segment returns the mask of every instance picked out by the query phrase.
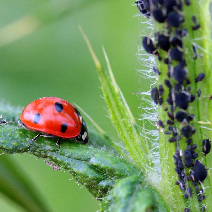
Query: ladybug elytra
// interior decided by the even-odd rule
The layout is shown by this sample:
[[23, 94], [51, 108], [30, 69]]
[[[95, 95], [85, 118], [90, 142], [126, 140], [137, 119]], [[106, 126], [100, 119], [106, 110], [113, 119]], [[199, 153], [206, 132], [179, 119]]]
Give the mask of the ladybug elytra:
[[64, 138], [65, 139], [74, 139], [83, 143], [88, 143], [88, 134], [86, 125], [79, 112], [73, 105], [66, 101], [62, 99], [55, 97], [44, 97], [36, 100], [27, 105], [24, 109], [20, 117], [19, 124], [24, 127], [30, 130], [39, 132], [39, 134], [33, 138], [31, 142], [35, 141], [39, 136], [52, 137], [58, 137], [57, 144], [60, 148], [60, 140]]

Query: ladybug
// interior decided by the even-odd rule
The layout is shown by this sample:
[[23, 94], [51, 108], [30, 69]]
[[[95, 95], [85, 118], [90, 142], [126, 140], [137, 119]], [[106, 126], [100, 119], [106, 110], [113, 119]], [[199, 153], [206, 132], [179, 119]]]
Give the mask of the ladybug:
[[88, 143], [88, 134], [86, 125], [79, 112], [74, 106], [65, 100], [55, 97], [44, 97], [36, 100], [27, 105], [20, 116], [19, 124], [24, 127], [30, 130], [39, 132], [39, 134], [32, 139], [31, 143], [37, 139], [41, 136], [48, 137], [58, 137], [57, 144], [60, 148], [60, 143], [61, 139], [74, 139], [83, 143]]

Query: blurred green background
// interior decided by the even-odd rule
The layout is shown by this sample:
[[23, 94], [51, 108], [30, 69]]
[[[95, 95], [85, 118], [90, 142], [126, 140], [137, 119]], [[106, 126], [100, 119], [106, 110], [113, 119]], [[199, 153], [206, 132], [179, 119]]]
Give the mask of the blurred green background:
[[[104, 67], [106, 68], [106, 64], [103, 57], [102, 48], [102, 44], [105, 48], [107, 53], [116, 79], [135, 117], [139, 119], [139, 110], [140, 101], [138, 97], [131, 93], [149, 89], [148, 80], [143, 81], [136, 69], [141, 68], [136, 55], [138, 51], [139, 33], [141, 17], [135, 17], [138, 11], [133, 0], [124, 0], [80, 1], [74, 0], [70, 1], [30, 0], [0, 0], [0, 25], [1, 29], [11, 23], [25, 16], [41, 10], [53, 2], [59, 2], [58, 6], [64, 2], [78, 3], [79, 5], [65, 15], [39, 27], [35, 32], [21, 39], [4, 46], [0, 48], [0, 93], [1, 99], [15, 106], [25, 106], [35, 99], [46, 96], [54, 96], [62, 98], [72, 103], [76, 103], [82, 108], [109, 134], [115, 139], [117, 136], [110, 121], [104, 100], [103, 100], [97, 73], [91, 57], [84, 41], [77, 27], [81, 25], [91, 42], [96, 53]], [[50, 206], [52, 212], [64, 212], [68, 211], [79, 212], [84, 211], [89, 212], [98, 211], [100, 203], [93, 198], [82, 185], [78, 185], [67, 172], [59, 171], [55, 171], [50, 167], [46, 165], [43, 159], [37, 159], [26, 154], [11, 155], [28, 175], [27, 175], [38, 189], [38, 192], [46, 203]], [[6, 197], [0, 194], [0, 199], [1, 211], [7, 212], [20, 212], [24, 210], [12, 202]], [[93, 127], [85, 117], [89, 127]], [[15, 29], [10, 35], [16, 35]]]

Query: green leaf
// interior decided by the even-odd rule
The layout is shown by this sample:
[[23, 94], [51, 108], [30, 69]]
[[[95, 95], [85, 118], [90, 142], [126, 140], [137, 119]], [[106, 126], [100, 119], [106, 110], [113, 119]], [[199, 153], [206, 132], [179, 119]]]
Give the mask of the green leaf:
[[[119, 134], [119, 135], [125, 146], [127, 151], [132, 159], [133, 159], [137, 167], [141, 168], [144, 170], [152, 168], [152, 161], [150, 157], [150, 153], [148, 144], [145, 140], [141, 135], [135, 122], [134, 118], [124, 97], [116, 82], [111, 69], [105, 50], [103, 48], [104, 55], [107, 63], [108, 69], [103, 69], [96, 55], [95, 54], [89, 41], [82, 29], [80, 27], [80, 30], [87, 44], [97, 69], [100, 79], [105, 100], [110, 111], [111, 119]], [[123, 150], [122, 154], [125, 158], [129, 158], [128, 157]]]
[[29, 178], [26, 173], [25, 174], [23, 170], [21, 170], [20, 166], [17, 166], [16, 161], [2, 155], [0, 158], [0, 192], [2, 193], [15, 202], [21, 206], [27, 211], [32, 212], [46, 212], [50, 211], [44, 202], [43, 198], [39, 194], [33, 185], [33, 182], [30, 181]]
[[[58, 148], [56, 144], [56, 138], [47, 138], [41, 137], [30, 145], [30, 142], [37, 133], [22, 128], [17, 126], [17, 122], [13, 122], [1, 126], [0, 147], [5, 153], [13, 154], [14, 153], [22, 153], [27, 152], [40, 158], [44, 158], [51, 162], [56, 166], [66, 169], [69, 173], [73, 175], [76, 180], [86, 186], [91, 193], [97, 198], [101, 198], [105, 196], [112, 187], [116, 179], [124, 178], [128, 176], [142, 174], [134, 166], [125, 160], [113, 154], [106, 150], [93, 147], [92, 145], [85, 145], [73, 140], [67, 140], [63, 139], [61, 142], [61, 148]], [[90, 140], [92, 144], [92, 138], [96, 138], [94, 134], [90, 134]], [[7, 117], [6, 113], [4, 117]]]
[[143, 212], [150, 211], [148, 212], [154, 211], [167, 211], [165, 207], [160, 202], [160, 210], [158, 208], [159, 204], [157, 203], [154, 191], [149, 188], [143, 188], [141, 187], [142, 179], [138, 176], [132, 176], [121, 180], [117, 180], [117, 181], [114, 187], [110, 192], [109, 195], [104, 198], [103, 201], [101, 208], [101, 211], [108, 212]]

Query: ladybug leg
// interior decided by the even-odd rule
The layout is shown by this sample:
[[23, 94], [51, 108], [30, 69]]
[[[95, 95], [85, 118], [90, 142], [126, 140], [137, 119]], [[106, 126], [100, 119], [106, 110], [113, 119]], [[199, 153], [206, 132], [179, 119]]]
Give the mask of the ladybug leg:
[[60, 148], [60, 144], [61, 138], [58, 138], [57, 143], [56, 141], [56, 146], [57, 144], [59, 149]]
[[42, 134], [43, 133], [40, 133], [34, 137], [30, 142], [30, 144], [38, 139]]

